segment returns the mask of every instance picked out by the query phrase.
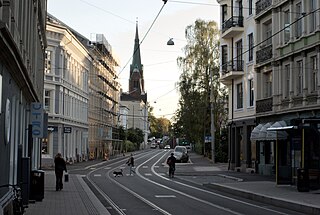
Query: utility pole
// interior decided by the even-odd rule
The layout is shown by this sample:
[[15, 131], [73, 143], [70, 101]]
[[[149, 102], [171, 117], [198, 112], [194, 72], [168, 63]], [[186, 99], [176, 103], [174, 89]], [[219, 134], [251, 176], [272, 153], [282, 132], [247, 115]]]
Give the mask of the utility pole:
[[215, 163], [215, 134], [214, 113], [214, 104], [213, 87], [213, 71], [211, 68], [210, 73], [210, 85], [211, 83], [210, 92], [210, 106], [211, 124], [211, 148], [212, 162]]

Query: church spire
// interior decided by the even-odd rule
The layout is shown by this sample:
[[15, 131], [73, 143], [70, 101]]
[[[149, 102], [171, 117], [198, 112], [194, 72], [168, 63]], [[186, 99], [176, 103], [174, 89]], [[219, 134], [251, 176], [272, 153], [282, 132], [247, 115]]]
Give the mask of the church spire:
[[136, 23], [136, 29], [133, 55], [132, 59], [132, 63], [130, 66], [129, 88], [130, 95], [138, 99], [143, 99], [146, 103], [146, 99], [147, 99], [144, 87], [144, 76], [143, 65], [141, 64], [140, 47], [139, 37], [138, 30], [138, 20]]
[[140, 70], [142, 70], [141, 60], [139, 39], [138, 30], [138, 21], [136, 21], [136, 28], [135, 41], [133, 55], [132, 64], [131, 66]]

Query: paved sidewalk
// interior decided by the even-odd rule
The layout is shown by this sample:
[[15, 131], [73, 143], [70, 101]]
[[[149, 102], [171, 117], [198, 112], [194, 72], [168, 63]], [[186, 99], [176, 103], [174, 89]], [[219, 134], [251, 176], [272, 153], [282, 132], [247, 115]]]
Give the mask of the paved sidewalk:
[[192, 163], [189, 168], [185, 166], [178, 166], [176, 177], [198, 184], [200, 184], [209, 189], [215, 190], [228, 193], [261, 202], [304, 213], [305, 214], [320, 214], [320, 190], [318, 190], [307, 192], [298, 192], [296, 186], [284, 185], [276, 185], [274, 177], [263, 176], [256, 174], [228, 171], [226, 164], [212, 164], [210, 160], [199, 155], [191, 153], [191, 159]]
[[45, 172], [45, 186], [44, 199], [40, 202], [30, 203], [26, 211], [26, 215], [59, 215], [63, 214], [74, 215], [97, 215], [101, 214], [106, 215], [110, 214], [108, 211], [101, 203], [83, 180], [80, 175], [69, 174], [69, 182], [64, 182], [64, 187], [62, 191], [55, 191], [55, 176], [54, 171], [50, 170]]

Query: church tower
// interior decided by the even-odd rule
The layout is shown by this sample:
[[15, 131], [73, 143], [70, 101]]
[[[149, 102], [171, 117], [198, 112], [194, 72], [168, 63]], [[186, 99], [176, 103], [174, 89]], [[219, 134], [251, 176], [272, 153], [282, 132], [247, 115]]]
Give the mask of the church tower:
[[139, 100], [141, 99], [146, 103], [147, 98], [144, 87], [144, 86], [143, 65], [141, 64], [140, 45], [138, 31], [138, 23], [136, 23], [136, 31], [134, 43], [134, 48], [133, 52], [132, 63], [130, 66], [129, 87], [129, 94], [136, 99]]

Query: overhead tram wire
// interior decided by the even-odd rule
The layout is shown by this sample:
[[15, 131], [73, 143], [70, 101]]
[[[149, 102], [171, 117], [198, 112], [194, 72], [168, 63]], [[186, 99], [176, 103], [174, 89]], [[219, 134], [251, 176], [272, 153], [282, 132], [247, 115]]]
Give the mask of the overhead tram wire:
[[151, 24], [149, 28], [142, 39], [137, 47], [134, 51], [130, 58], [122, 69], [118, 74], [117, 76], [119, 77], [120, 75], [124, 70], [130, 62], [137, 51], [140, 47], [143, 42], [150, 31], [154, 24], [158, 18], [164, 7], [167, 2], [167, 0], [163, 0], [164, 3], [161, 8], [157, 15]]

